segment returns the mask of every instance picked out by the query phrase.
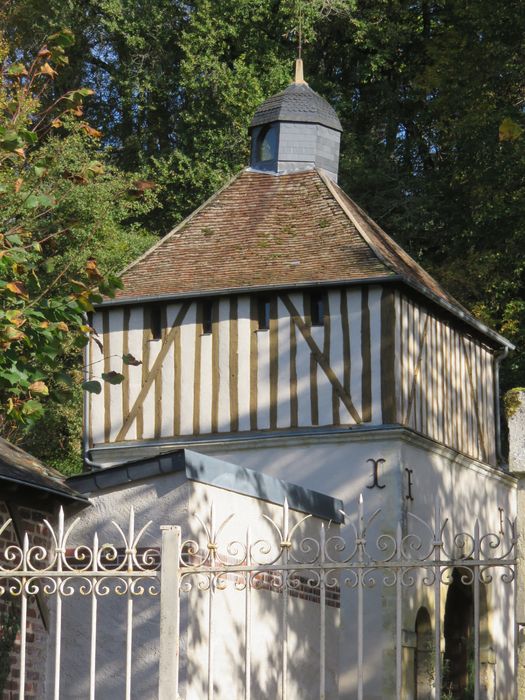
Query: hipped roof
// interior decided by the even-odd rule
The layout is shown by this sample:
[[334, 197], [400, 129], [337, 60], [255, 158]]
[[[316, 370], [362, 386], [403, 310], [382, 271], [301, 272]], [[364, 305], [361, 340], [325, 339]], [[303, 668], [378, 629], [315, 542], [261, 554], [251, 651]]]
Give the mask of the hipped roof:
[[343, 131], [339, 119], [334, 109], [325, 99], [315, 92], [305, 83], [292, 83], [283, 91], [270, 97], [258, 107], [251, 123], [250, 128], [278, 121], [282, 121], [319, 124], [338, 131]]
[[513, 347], [508, 341], [479, 322], [321, 171], [316, 169], [278, 175], [259, 172], [246, 168], [171, 232], [125, 270], [122, 276], [124, 287], [108, 305], [197, 295], [324, 284], [353, 283], [360, 281], [399, 281], [418, 291], [500, 345]]

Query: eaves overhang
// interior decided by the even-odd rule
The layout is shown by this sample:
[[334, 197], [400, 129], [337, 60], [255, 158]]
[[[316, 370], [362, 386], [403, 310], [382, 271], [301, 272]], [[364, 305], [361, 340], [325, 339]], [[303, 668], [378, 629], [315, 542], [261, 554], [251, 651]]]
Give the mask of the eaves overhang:
[[89, 499], [80, 493], [76, 493], [72, 490], [63, 490], [47, 485], [41, 484], [37, 484], [27, 479], [21, 478], [15, 475], [7, 475], [3, 473], [0, 476], [0, 482], [7, 482], [19, 488], [25, 489], [55, 497], [57, 500], [62, 501], [82, 503], [84, 505], [89, 505]]
[[109, 299], [95, 305], [95, 309], [101, 309], [155, 303], [233, 295], [234, 294], [255, 294], [282, 290], [283, 292], [313, 288], [328, 288], [377, 284], [392, 284], [403, 285], [423, 296], [480, 334], [491, 340], [497, 347], [506, 348], [511, 351], [516, 348], [510, 341], [475, 318], [472, 315], [435, 294], [423, 285], [398, 274], [387, 275], [325, 281], [314, 280], [297, 283], [233, 287], [167, 294], [143, 296], [133, 296], [115, 299]]

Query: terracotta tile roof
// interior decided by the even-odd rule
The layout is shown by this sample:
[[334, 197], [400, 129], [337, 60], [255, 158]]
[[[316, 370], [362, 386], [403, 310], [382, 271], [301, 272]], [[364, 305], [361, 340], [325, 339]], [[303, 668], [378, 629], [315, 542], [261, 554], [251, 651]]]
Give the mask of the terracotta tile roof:
[[332, 191], [351, 220], [356, 226], [363, 237], [382, 261], [406, 281], [429, 292], [436, 297], [460, 309], [464, 314], [469, 314], [468, 310], [464, 307], [453, 297], [374, 221], [340, 188], [327, 178], [322, 176], [328, 188]]
[[234, 290], [355, 281], [363, 279], [399, 279], [426, 295], [481, 332], [489, 335], [500, 344], [512, 347], [509, 342], [480, 323], [451, 296], [336, 185], [320, 171], [312, 170], [280, 175], [257, 172], [245, 169], [162, 240], [127, 268], [122, 275], [124, 287], [112, 302]]
[[393, 275], [392, 271], [377, 257], [349, 219], [316, 170], [277, 176], [245, 170], [157, 245], [129, 267], [123, 274], [124, 289], [118, 292], [118, 298], [155, 296], [259, 286], [276, 286], [298, 283], [331, 281]]

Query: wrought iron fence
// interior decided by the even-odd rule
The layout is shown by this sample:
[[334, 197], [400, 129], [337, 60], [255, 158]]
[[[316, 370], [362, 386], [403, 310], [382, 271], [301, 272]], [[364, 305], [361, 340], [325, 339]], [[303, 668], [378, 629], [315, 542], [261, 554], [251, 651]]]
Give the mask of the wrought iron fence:
[[[151, 521], [137, 530], [132, 510], [126, 533], [115, 523], [117, 537], [112, 544], [100, 543], [96, 533], [89, 544], [69, 546], [79, 522], [78, 518], [66, 527], [62, 510], [56, 527], [45, 521], [51, 546], [31, 546], [27, 534], [20, 545], [8, 545], [0, 555], [0, 598], [20, 600], [19, 667], [19, 700], [26, 698], [26, 666], [28, 603], [41, 596], [54, 601], [52, 696], [56, 700], [61, 696], [62, 646], [73, 632], [62, 624], [62, 601], [77, 596], [90, 602], [89, 699], [94, 700], [97, 691], [99, 599], [114, 596], [126, 601], [125, 622], [121, 631], [125, 639], [124, 670], [126, 700], [131, 699], [134, 661], [134, 607], [137, 597], [160, 600], [158, 697], [162, 700], [179, 698], [180, 643], [186, 632], [181, 615], [181, 602], [187, 594], [205, 596], [207, 655], [202, 685], [209, 700], [214, 700], [217, 669], [213, 639], [217, 598], [225, 590], [238, 597], [243, 619], [243, 633], [239, 643], [238, 663], [243, 672], [243, 698], [252, 700], [253, 601], [260, 591], [276, 592], [279, 639], [279, 697], [289, 699], [289, 636], [291, 604], [296, 597], [319, 605], [318, 645], [318, 698], [325, 700], [328, 696], [326, 660], [328, 638], [334, 635], [326, 611], [344, 608], [343, 591], [355, 592], [351, 603], [355, 614], [355, 697], [362, 700], [367, 687], [363, 673], [366, 636], [375, 633], [367, 626], [365, 598], [367, 591], [378, 589], [393, 600], [393, 627], [395, 631], [394, 693], [399, 700], [404, 696], [403, 619], [406, 592], [424, 590], [431, 593], [433, 626], [431, 697], [459, 697], [464, 688], [454, 689], [454, 678], [446, 688], [448, 670], [443, 664], [443, 588], [455, 582], [469, 589], [473, 606], [470, 681], [474, 700], [482, 698], [481, 645], [484, 588], [496, 582], [512, 588], [516, 575], [516, 523], [507, 519], [498, 533], [484, 531], [477, 520], [470, 532], [455, 531], [447, 518], [443, 518], [438, 503], [429, 524], [411, 512], [393, 529], [390, 522], [378, 530], [381, 509], [367, 515], [361, 497], [355, 514], [345, 514], [345, 530], [313, 518], [292, 516], [285, 501], [278, 519], [261, 515], [264, 526], [235, 523], [233, 515], [218, 519], [212, 507], [207, 520], [197, 513], [198, 533], [184, 541], [180, 526], [162, 526], [161, 548], [141, 546]], [[232, 540], [224, 535], [234, 526], [239, 535]], [[184, 648], [185, 656], [191, 657], [192, 647]], [[10, 525], [8, 520], [0, 529], [0, 535]]]
[[[126, 639], [125, 670], [126, 700], [131, 697], [134, 598], [138, 596], [159, 596], [160, 557], [158, 549], [140, 547], [141, 540], [151, 521], [136, 532], [134, 510], [130, 510], [126, 534], [117, 523], [113, 523], [120, 541], [100, 544], [97, 532], [89, 544], [69, 545], [80, 521], [78, 517], [65, 527], [64, 510], [60, 508], [56, 527], [44, 520], [49, 546], [31, 545], [28, 533], [24, 535], [22, 545], [10, 544], [0, 553], [0, 600], [20, 600], [18, 696], [20, 700], [25, 699], [28, 682], [26, 676], [26, 654], [28, 647], [28, 602], [33, 601], [45, 604], [46, 600], [52, 600], [54, 624], [52, 635], [54, 643], [54, 664], [53, 679], [47, 679], [53, 683], [53, 700], [59, 700], [61, 692], [61, 663], [63, 639], [67, 643], [75, 630], [62, 630], [62, 608], [64, 599], [75, 596], [91, 599], [91, 633], [89, 675], [89, 699], [94, 700], [95, 696], [97, 669], [97, 650], [98, 604], [100, 598], [110, 596], [127, 597], [127, 614], [126, 627], [122, 632]], [[10, 519], [0, 526], [0, 537], [12, 523]]]

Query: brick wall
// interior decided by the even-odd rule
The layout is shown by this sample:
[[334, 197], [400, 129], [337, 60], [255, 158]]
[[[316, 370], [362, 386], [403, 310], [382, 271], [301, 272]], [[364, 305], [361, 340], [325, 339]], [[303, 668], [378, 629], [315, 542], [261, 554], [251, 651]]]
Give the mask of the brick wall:
[[[26, 660], [26, 676], [25, 697], [29, 700], [36, 700], [43, 697], [44, 689], [47, 647], [47, 634], [36, 599], [33, 595], [28, 601]], [[18, 507], [21, 529], [28, 533], [30, 545], [40, 545], [49, 548], [51, 544], [50, 539], [42, 522], [43, 518], [51, 519], [50, 513], [34, 508]], [[18, 698], [19, 690], [20, 650], [20, 632], [18, 632], [8, 658], [9, 670], [1, 700], [14, 700]], [[5, 621], [7, 615], [18, 621], [18, 612], [21, 598], [7, 594], [0, 598], [0, 648], [5, 657], [0, 660], [0, 665], [6, 661], [4, 646], [1, 641], [2, 637], [6, 632]], [[18, 544], [15, 527], [11, 524], [0, 536], [0, 564], [6, 565], [5, 558], [6, 547]], [[5, 503], [0, 500], [0, 527], [10, 516]], [[0, 579], [0, 585], [5, 584], [5, 579]]]

